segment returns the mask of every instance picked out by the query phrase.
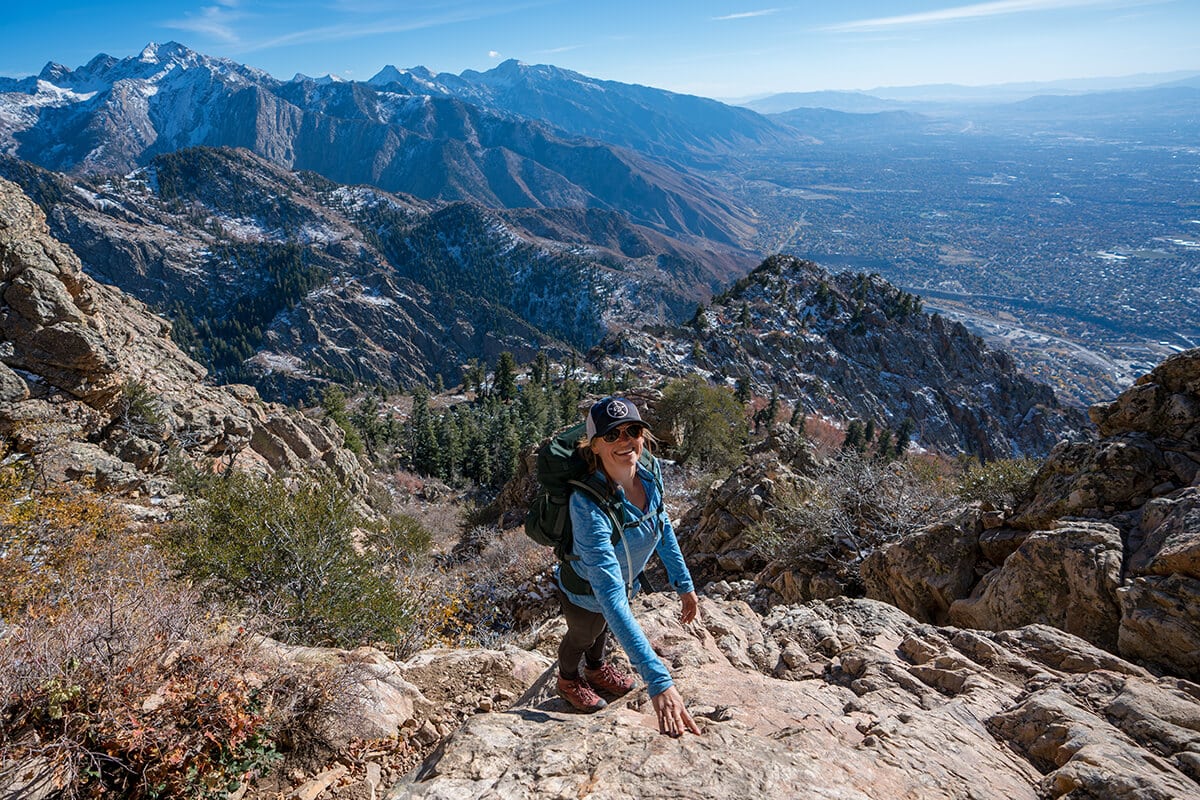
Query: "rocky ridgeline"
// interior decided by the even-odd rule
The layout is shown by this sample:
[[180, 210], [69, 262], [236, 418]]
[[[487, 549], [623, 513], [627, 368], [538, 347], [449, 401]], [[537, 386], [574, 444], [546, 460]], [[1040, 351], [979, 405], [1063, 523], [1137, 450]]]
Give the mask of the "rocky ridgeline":
[[676, 328], [645, 328], [613, 335], [603, 347], [615, 366], [674, 376], [698, 372], [719, 378], [747, 381], [764, 397], [775, 389], [784, 400], [836, 420], [858, 419], [896, 430], [911, 420], [918, 445], [944, 452], [967, 452], [987, 458], [1045, 455], [1060, 439], [1085, 437], [1086, 421], [1079, 411], [1059, 404], [1050, 388], [1021, 376], [1009, 355], [992, 350], [960, 324], [920, 311], [918, 299], [899, 290], [877, 276], [832, 275], [813, 263], [786, 256], [773, 256], [714, 302], [693, 325]]
[[[553, 694], [553, 666], [505, 713], [475, 713], [387, 796], [391, 798], [714, 797], [960, 798], [1014, 800], [1051, 797], [1182, 798], [1200, 795], [1200, 688], [1183, 680], [1159, 677], [1057, 629], [1039, 624], [996, 634], [919, 623], [892, 606], [872, 601], [843, 599], [774, 608], [764, 619], [740, 601], [703, 597], [699, 620], [684, 627], [678, 621], [678, 602], [662, 594], [637, 600], [635, 612], [672, 671], [704, 734], [673, 740], [658, 734], [651, 704], [641, 689], [594, 715], [571, 714]], [[548, 648], [562, 632], [561, 623], [542, 632]]]
[[149, 477], [163, 467], [169, 443], [178, 445], [196, 460], [263, 472], [322, 464], [361, 489], [367, 478], [353, 455], [341, 446], [345, 435], [331, 422], [313, 420], [286, 407], [262, 402], [253, 388], [245, 386], [216, 387], [204, 383], [205, 370], [181, 352], [170, 338], [168, 323], [116, 289], [99, 284], [84, 274], [74, 253], [50, 236], [43, 213], [17, 186], [0, 178], [0, 433], [19, 451], [30, 453], [48, 480], [91, 480], [99, 489], [147, 490]]

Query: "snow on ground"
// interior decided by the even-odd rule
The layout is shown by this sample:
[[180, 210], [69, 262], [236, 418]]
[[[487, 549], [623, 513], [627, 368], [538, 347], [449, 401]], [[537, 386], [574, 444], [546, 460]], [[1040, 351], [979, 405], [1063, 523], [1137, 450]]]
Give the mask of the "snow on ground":
[[247, 362], [263, 370], [268, 374], [276, 372], [286, 374], [296, 375], [305, 373], [303, 360], [293, 355], [276, 353], [268, 351], [263, 351], [251, 357]]

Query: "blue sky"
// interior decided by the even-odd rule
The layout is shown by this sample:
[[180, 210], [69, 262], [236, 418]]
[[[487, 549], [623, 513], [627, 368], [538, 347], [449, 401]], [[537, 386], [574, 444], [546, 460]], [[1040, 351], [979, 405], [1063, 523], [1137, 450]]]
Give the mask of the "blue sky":
[[597, 77], [722, 98], [781, 92], [947, 83], [975, 85], [1200, 69], [1200, 3], [1195, 0], [995, 0], [971, 4], [950, 0], [915, 2], [784, 2], [780, 0], [527, 0], [396, 2], [381, 0], [325, 0], [306, 2], [239, 0], [132, 2], [128, 0], [48, 0], [14, 4], [5, 14], [0, 74], [17, 77], [37, 72], [50, 60], [75, 68], [101, 52], [120, 57], [135, 55], [149, 42], [178, 41], [205, 54], [228, 57], [286, 79], [298, 72], [366, 80], [386, 65], [427, 67], [435, 71], [485, 70], [508, 58], [554, 64]]

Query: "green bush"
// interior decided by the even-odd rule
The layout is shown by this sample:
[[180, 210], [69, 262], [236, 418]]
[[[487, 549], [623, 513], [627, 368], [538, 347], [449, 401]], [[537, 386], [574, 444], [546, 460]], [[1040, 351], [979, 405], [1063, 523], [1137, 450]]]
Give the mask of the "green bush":
[[657, 409], [658, 421], [661, 427], [673, 432], [669, 439], [675, 442], [672, 453], [681, 463], [720, 468], [733, 468], [743, 460], [742, 446], [747, 439], [747, 427], [744, 408], [728, 387], [710, 385], [700, 376], [692, 375], [672, 382], [665, 388]]
[[299, 476], [287, 481], [278, 476], [266, 479], [238, 472], [219, 476], [193, 472], [184, 473], [180, 481], [190, 500], [169, 544], [179, 570], [218, 596], [235, 602], [274, 621], [268, 634], [288, 642], [352, 647], [367, 642], [396, 642], [402, 640], [415, 603], [401, 594], [394, 579], [369, 554], [357, 551], [351, 534], [365, 523], [355, 511], [351, 494], [326, 472]]
[[1029, 491], [1032, 480], [1040, 465], [1038, 461], [1026, 458], [1014, 459], [1003, 459], [982, 463], [976, 458], [960, 460], [958, 479], [955, 494], [962, 502], [980, 502], [993, 508], [1010, 508]]

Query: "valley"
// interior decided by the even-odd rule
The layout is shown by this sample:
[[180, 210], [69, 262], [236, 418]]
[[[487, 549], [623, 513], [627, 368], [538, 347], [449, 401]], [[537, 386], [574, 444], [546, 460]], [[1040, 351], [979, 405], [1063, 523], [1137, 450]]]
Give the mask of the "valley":
[[931, 126], [923, 132], [824, 142], [789, 155], [760, 155], [747, 162], [744, 182], [732, 187], [768, 221], [760, 231], [759, 247], [814, 260], [828, 268], [872, 271], [927, 299], [929, 307], [972, 321], [976, 332], [1014, 353], [1027, 373], [1051, 384], [1074, 403], [1085, 404], [1109, 397], [1164, 356], [1200, 342], [1200, 270], [1195, 187], [1200, 178], [1200, 150], [1183, 146], [1153, 146], [1136, 140], [1101, 140], [1080, 137], [949, 133]]

